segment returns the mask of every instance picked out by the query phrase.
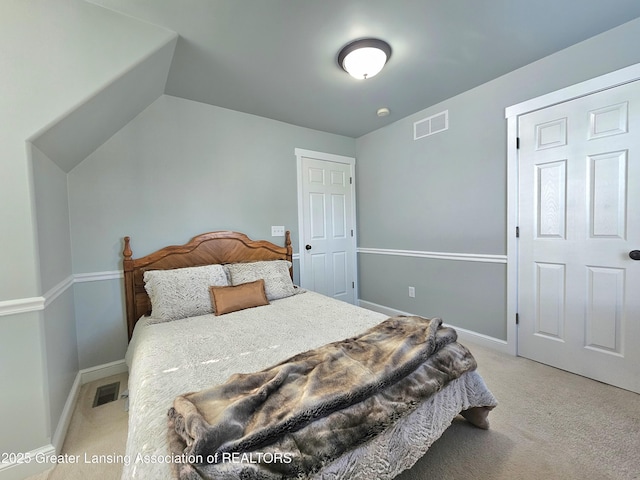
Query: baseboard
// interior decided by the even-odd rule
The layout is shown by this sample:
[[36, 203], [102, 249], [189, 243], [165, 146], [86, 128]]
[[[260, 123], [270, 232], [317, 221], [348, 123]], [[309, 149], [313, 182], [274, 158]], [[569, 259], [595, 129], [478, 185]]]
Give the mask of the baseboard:
[[44, 458], [61, 452], [79, 394], [81, 386], [87, 383], [114, 375], [126, 372], [127, 366], [124, 359], [106, 364], [81, 370], [77, 374], [71, 388], [50, 445], [46, 445], [35, 450], [22, 454], [12, 462], [0, 463], [0, 480], [21, 480], [27, 477], [43, 472], [52, 467], [52, 463]]
[[79, 374], [81, 377], [81, 385], [111, 376], [127, 372], [128, 368], [124, 359], [105, 364], [80, 370]]
[[71, 389], [64, 406], [63, 410], [52, 439], [52, 444], [57, 452], [61, 451], [77, 400], [81, 385], [81, 374], [78, 372], [72, 385]]
[[[81, 386], [88, 383], [115, 375], [125, 373], [128, 369], [125, 360], [121, 360], [81, 370], [77, 374], [68, 396], [56, 429], [52, 438], [52, 444], [34, 451], [34, 463], [36, 458], [35, 455], [43, 449], [50, 449], [49, 454], [55, 454], [61, 451], [72, 417], [73, 413], [79, 394]], [[42, 469], [33, 473], [14, 478], [22, 478], [46, 470]], [[0, 468], [0, 480], [6, 480], [1, 474], [4, 464]], [[6, 477], [8, 479], [13, 477]]]
[[[445, 324], [455, 329], [458, 334], [458, 338], [463, 342], [467, 341], [468, 342], [477, 344], [481, 346], [505, 353], [509, 353], [507, 341], [499, 339], [483, 334], [455, 326], [455, 325]], [[411, 313], [406, 312], [363, 300], [359, 300], [357, 304], [361, 307], [391, 316], [400, 315], [415, 315]]]
[[35, 475], [45, 471], [52, 467], [52, 463], [46, 458], [57, 453], [53, 445], [50, 444], [28, 452], [18, 454], [19, 456], [14, 461], [5, 463], [0, 463], [0, 480], [22, 480], [27, 477]]

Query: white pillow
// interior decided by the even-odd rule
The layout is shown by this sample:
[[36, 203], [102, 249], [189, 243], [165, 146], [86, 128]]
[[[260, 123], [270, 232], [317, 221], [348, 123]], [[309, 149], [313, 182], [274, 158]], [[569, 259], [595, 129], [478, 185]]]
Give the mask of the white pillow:
[[273, 261], [265, 261], [246, 263], [236, 263], [226, 265], [230, 275], [232, 285], [237, 285], [263, 279], [265, 283], [265, 292], [268, 300], [270, 301], [294, 295], [295, 291], [289, 271], [291, 267], [291, 262], [284, 260], [275, 260]]
[[152, 308], [151, 316], [156, 319], [167, 321], [212, 313], [213, 309], [209, 290], [210, 286], [228, 286], [229, 284], [226, 273], [222, 265], [208, 265], [199, 267], [192, 267], [167, 270], [152, 270], [144, 272], [145, 289], [150, 297]]

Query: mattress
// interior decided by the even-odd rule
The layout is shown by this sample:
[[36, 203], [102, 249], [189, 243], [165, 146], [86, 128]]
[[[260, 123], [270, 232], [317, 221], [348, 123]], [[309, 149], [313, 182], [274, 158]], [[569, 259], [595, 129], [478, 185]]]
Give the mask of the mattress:
[[[274, 301], [267, 305], [219, 316], [207, 315], [165, 322], [146, 317], [137, 322], [126, 356], [129, 372], [129, 388], [130, 402], [128, 439], [122, 479], [172, 478], [172, 468], [167, 436], [167, 413], [177, 395], [203, 389], [223, 382], [233, 373], [247, 373], [263, 369], [295, 354], [358, 334], [386, 319], [385, 315], [341, 302], [313, 292], [305, 292]], [[476, 371], [464, 374], [381, 434], [335, 461], [313, 477], [322, 479], [392, 478], [415, 463], [450, 424], [460, 411], [477, 406], [493, 406], [497, 403]]]

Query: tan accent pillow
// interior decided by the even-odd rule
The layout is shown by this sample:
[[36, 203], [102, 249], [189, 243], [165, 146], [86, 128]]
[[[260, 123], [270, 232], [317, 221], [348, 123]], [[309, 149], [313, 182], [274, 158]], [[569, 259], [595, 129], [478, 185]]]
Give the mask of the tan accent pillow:
[[265, 283], [263, 279], [241, 284], [234, 286], [210, 286], [212, 304], [216, 316], [240, 310], [269, 304], [265, 292]]

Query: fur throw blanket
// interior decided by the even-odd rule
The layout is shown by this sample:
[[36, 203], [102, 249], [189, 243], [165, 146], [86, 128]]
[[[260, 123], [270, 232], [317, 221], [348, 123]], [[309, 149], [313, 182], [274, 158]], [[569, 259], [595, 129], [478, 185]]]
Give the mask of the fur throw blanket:
[[206, 479], [265, 479], [306, 478], [343, 454], [383, 431], [397, 419], [413, 411], [418, 404], [467, 371], [476, 369], [476, 362], [468, 350], [456, 342], [457, 336], [453, 329], [442, 326], [441, 320], [413, 316], [390, 318], [360, 335], [299, 354], [260, 372], [232, 375], [225, 384], [177, 397], [169, 413], [169, 440], [179, 480]]

